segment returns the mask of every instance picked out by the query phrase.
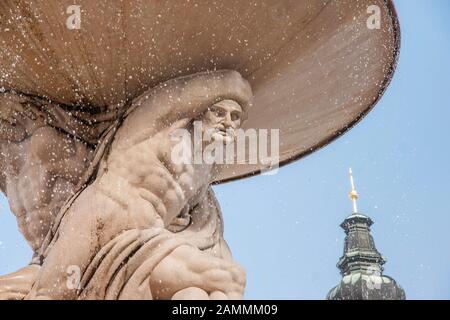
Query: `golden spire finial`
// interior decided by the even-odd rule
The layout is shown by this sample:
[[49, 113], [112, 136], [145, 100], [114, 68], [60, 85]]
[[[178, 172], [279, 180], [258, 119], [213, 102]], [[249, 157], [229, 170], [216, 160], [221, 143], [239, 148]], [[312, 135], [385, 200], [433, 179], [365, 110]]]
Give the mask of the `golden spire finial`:
[[355, 188], [354, 180], [353, 177], [352, 170], [353, 169], [349, 168], [349, 174], [351, 186], [351, 190], [349, 194], [349, 196], [352, 202], [353, 208], [353, 212], [355, 215], [358, 211], [357, 206], [357, 200], [359, 197], [359, 196]]

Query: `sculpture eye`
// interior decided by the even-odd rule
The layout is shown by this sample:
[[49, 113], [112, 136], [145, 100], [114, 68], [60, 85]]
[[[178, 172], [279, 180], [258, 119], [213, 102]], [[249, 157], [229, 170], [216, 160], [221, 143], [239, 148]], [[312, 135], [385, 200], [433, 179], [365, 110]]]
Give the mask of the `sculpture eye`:
[[218, 109], [214, 109], [212, 110], [215, 115], [219, 117], [223, 117], [226, 116], [226, 111], [222, 109], [216, 108]]
[[240, 113], [236, 112], [233, 112], [231, 115], [231, 119], [232, 121], [236, 121], [239, 120], [240, 117]]

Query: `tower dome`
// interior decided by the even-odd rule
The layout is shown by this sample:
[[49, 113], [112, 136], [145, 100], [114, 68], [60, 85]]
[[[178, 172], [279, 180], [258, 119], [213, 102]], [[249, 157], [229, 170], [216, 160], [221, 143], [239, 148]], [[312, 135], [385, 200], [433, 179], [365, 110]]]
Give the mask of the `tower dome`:
[[356, 204], [357, 194], [354, 184], [351, 169], [350, 172], [350, 178], [352, 189], [350, 193], [350, 197], [353, 203], [353, 214], [346, 218], [341, 225], [346, 234], [343, 256], [339, 260], [337, 266], [341, 272], [342, 278], [341, 282], [328, 293], [327, 300], [405, 300], [405, 292], [396, 281], [392, 278], [383, 274], [383, 266], [386, 261], [376, 248], [374, 240], [370, 232], [370, 228], [373, 222], [368, 216], [358, 213]]

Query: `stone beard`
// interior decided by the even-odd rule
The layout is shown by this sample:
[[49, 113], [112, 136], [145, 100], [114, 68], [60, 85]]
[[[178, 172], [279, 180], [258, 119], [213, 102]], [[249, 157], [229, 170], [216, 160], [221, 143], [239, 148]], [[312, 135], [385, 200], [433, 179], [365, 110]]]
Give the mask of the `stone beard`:
[[[193, 121], [202, 121], [204, 130], [215, 130], [211, 140], [231, 142], [234, 138], [232, 133], [240, 127], [252, 94], [249, 84], [236, 71], [217, 71], [197, 74], [168, 81], [144, 93], [133, 101], [107, 139], [93, 148], [88, 144], [62, 133], [44, 121], [37, 129], [28, 127], [36, 121], [22, 120], [25, 134], [15, 141], [5, 138], [2, 143], [2, 163], [6, 168], [1, 184], [17, 217], [22, 231], [36, 252], [34, 263], [13, 274], [0, 277], [0, 298], [13, 299], [243, 299], [245, 283], [245, 272], [233, 259], [223, 236], [223, 226], [220, 208], [210, 186], [218, 172], [218, 167], [213, 164], [175, 163], [171, 157], [175, 143], [170, 135], [181, 128], [192, 132]], [[33, 198], [32, 193], [55, 194], [61, 189], [66, 190], [59, 197]], [[44, 142], [51, 137], [51, 151], [38, 143], [39, 133]], [[82, 184], [87, 171], [90, 183]]]

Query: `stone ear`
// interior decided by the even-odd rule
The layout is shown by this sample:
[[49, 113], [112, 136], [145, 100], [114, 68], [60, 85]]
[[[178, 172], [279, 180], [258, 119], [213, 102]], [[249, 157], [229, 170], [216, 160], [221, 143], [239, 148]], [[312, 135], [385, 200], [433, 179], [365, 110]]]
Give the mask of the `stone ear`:
[[23, 126], [9, 123], [9, 122], [2, 119], [0, 119], [0, 141], [4, 141], [19, 142], [23, 141], [26, 138], [27, 134], [25, 129]]
[[4, 140], [14, 142], [19, 142], [25, 139], [27, 135], [25, 127], [21, 125], [17, 118], [18, 114], [23, 112], [23, 107], [21, 103], [25, 102], [21, 96], [11, 93], [0, 93], [0, 140]]

